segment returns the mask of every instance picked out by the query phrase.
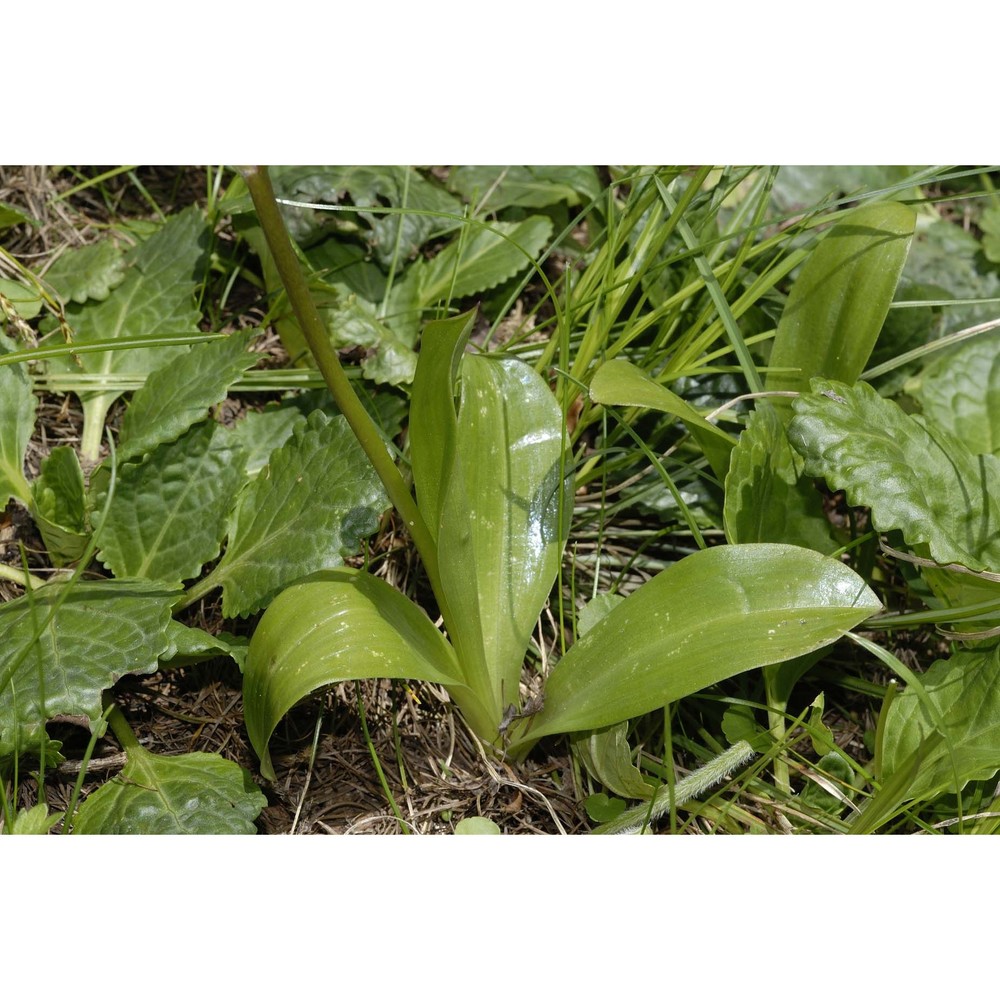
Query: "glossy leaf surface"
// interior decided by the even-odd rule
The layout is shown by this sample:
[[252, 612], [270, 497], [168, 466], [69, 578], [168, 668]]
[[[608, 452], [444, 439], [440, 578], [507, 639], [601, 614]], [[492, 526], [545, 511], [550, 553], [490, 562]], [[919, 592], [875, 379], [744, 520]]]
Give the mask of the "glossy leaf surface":
[[469, 679], [492, 709], [497, 725], [506, 704], [516, 703], [521, 668], [530, 635], [557, 575], [563, 540], [560, 530], [560, 461], [562, 446], [562, 414], [548, 386], [534, 370], [517, 359], [468, 355], [462, 361], [454, 456], [441, 481], [441, 507], [436, 531], [441, 579], [451, 616], [445, 625]]
[[455, 695], [463, 685], [462, 673], [449, 644], [420, 609], [400, 593], [373, 575], [345, 568], [321, 573], [284, 590], [268, 607], [252, 638], [244, 676], [244, 705], [247, 730], [266, 777], [274, 779], [266, 742], [280, 719], [302, 698], [322, 687], [344, 680], [380, 677], [417, 679], [443, 684]]
[[215, 754], [198, 752], [172, 756], [155, 755], [138, 745], [127, 749], [128, 760], [121, 773], [91, 794], [79, 808], [73, 827], [73, 833], [111, 835], [227, 835], [256, 833], [254, 822], [268, 801], [244, 768]]
[[571, 648], [550, 674], [546, 687], [544, 710], [532, 719], [525, 736], [531, 740], [554, 733], [604, 727], [649, 712], [743, 671], [792, 658], [829, 644], [882, 607], [879, 601], [858, 575], [840, 562], [799, 547], [774, 544], [725, 545], [699, 551], [672, 565], [639, 588]]
[[874, 525], [879, 531], [900, 530], [909, 545], [927, 544], [932, 558], [942, 564], [958, 563], [972, 570], [1000, 571], [1000, 459], [993, 455], [973, 455], [960, 439], [904, 412], [896, 403], [884, 399], [865, 382], [852, 386], [816, 378], [813, 392], [794, 401], [795, 416], [788, 429], [793, 446], [806, 457], [806, 473], [824, 477], [831, 488], [845, 490], [851, 505], [871, 507]]
[[[850, 383], [860, 376], [879, 335], [906, 259], [916, 220], [914, 210], [895, 201], [861, 206], [832, 228], [811, 253], [795, 281], [780, 320], [769, 362], [770, 368], [790, 368], [792, 372], [769, 372], [765, 389], [807, 391], [810, 378], [818, 375]], [[779, 402], [780, 412], [789, 417], [787, 405]]]

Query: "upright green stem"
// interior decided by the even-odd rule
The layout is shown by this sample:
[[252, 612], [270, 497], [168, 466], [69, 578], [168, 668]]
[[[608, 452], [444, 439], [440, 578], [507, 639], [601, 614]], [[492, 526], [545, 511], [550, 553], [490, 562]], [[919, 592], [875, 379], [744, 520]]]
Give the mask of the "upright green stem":
[[347, 420], [385, 487], [391, 502], [405, 522], [425, 568], [439, 603], [443, 600], [436, 546], [428, 528], [390, 454], [384, 445], [374, 422], [359, 400], [340, 363], [312, 297], [280, 213], [266, 166], [244, 167], [241, 172], [249, 190], [269, 248], [305, 339], [339, 409]]

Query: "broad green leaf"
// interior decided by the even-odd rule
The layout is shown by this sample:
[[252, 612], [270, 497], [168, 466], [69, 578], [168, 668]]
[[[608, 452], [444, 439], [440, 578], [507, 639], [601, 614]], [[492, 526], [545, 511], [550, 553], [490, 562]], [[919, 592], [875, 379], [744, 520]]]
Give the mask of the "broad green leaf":
[[84, 478], [75, 450], [66, 446], [60, 446], [52, 449], [41, 464], [39, 477], [32, 483], [32, 515], [54, 564], [60, 566], [76, 561], [82, 556], [89, 538], [87, 523]]
[[173, 667], [195, 663], [226, 656], [234, 660], [242, 672], [245, 663], [249, 641], [247, 637], [234, 635], [224, 632], [216, 636], [210, 634], [201, 629], [187, 626], [172, 619], [167, 626], [168, 645], [160, 657], [161, 663], [168, 663]]
[[731, 457], [731, 464], [725, 480], [724, 520], [727, 539], [731, 544], [757, 542], [783, 542], [830, 553], [837, 547], [831, 536], [829, 523], [823, 511], [821, 498], [810, 479], [803, 476], [804, 461], [792, 448], [782, 421], [772, 406], [763, 400], [750, 416]]
[[681, 420], [698, 442], [720, 483], [729, 470], [730, 456], [735, 443], [730, 435], [705, 419], [687, 402], [655, 381], [630, 362], [622, 359], [614, 359], [602, 365], [595, 374], [591, 383], [590, 394], [592, 400], [603, 405], [647, 407], [671, 414]]
[[266, 798], [244, 768], [213, 753], [196, 752], [173, 756], [156, 755], [137, 745], [127, 750], [127, 763], [120, 774], [90, 795], [78, 810], [73, 827], [75, 834], [162, 835], [191, 834], [255, 834], [254, 821], [267, 804]]
[[64, 303], [71, 301], [82, 305], [87, 299], [102, 301], [124, 280], [126, 271], [124, 254], [112, 239], [106, 238], [97, 242], [81, 247], [67, 250], [54, 261], [45, 273], [44, 280]]
[[[50, 367], [57, 372], [79, 372], [100, 376], [123, 374], [144, 376], [181, 356], [185, 348], [168, 347], [115, 349], [114, 341], [123, 338], [149, 338], [199, 333], [200, 312], [194, 300], [207, 254], [209, 231], [199, 209], [192, 207], [172, 217], [157, 231], [127, 255], [128, 270], [121, 284], [102, 302], [66, 305], [66, 314], [79, 343], [107, 343], [109, 350], [50, 361]], [[83, 455], [96, 460], [107, 410], [122, 392], [109, 382], [105, 388], [78, 392], [84, 409]]]
[[177, 593], [143, 581], [80, 581], [71, 584], [52, 583], [28, 596], [0, 605], [0, 684], [0, 759], [31, 751], [45, 735], [44, 722], [56, 715], [88, 717], [92, 727], [102, 715], [101, 694], [126, 674], [153, 672], [167, 644], [166, 628]]
[[[574, 742], [574, 747], [589, 772], [616, 795], [625, 798], [649, 799], [655, 788], [645, 781], [640, 771], [635, 767], [627, 740], [628, 723], [624, 722], [608, 728], [580, 735]], [[578, 636], [585, 635], [626, 598], [615, 594], [603, 594], [595, 597], [582, 608], [578, 617]], [[592, 819], [603, 822], [616, 817], [599, 818], [587, 807]], [[625, 809], [623, 801], [613, 808], [616, 815]]]
[[[42, 308], [42, 298], [38, 289], [26, 287], [19, 282], [6, 279], [0, 279], [0, 293], [6, 301], [5, 308], [10, 307], [21, 320], [31, 320], [38, 316]], [[4, 317], [4, 311], [0, 310], [0, 318]]]
[[288, 588], [274, 599], [260, 621], [252, 638], [244, 676], [244, 707], [247, 730], [266, 778], [275, 779], [266, 742], [280, 719], [301, 699], [322, 687], [345, 680], [382, 677], [422, 680], [447, 686], [452, 695], [463, 695], [463, 678], [452, 648], [419, 608], [385, 582], [369, 574], [344, 568], [320, 573]]
[[723, 545], [696, 552], [663, 571], [634, 592], [579, 641], [554, 668], [546, 684], [545, 706], [521, 732], [521, 745], [555, 733], [604, 727], [657, 709], [743, 671], [787, 660], [831, 643], [882, 607], [879, 601], [859, 576], [844, 564], [810, 550], [779, 544]]
[[[24, 461], [28, 443], [33, 432], [36, 408], [36, 402], [25, 364], [0, 365], [0, 510], [4, 509], [12, 495], [28, 506], [31, 501], [31, 491], [24, 474]], [[0, 356], [12, 352], [15, 345], [0, 333]]]
[[247, 350], [257, 331], [244, 331], [230, 335], [226, 340], [192, 346], [173, 361], [151, 373], [144, 386], [135, 393], [123, 419], [119, 440], [117, 457], [119, 462], [150, 452], [159, 445], [176, 440], [192, 425], [206, 417], [210, 407], [224, 400], [230, 387], [246, 371], [254, 366], [259, 357]]
[[581, 203], [581, 196], [588, 201], [600, 196], [601, 185], [594, 167], [590, 166], [456, 166], [450, 171], [447, 182], [449, 188], [460, 194], [480, 211], [496, 212], [508, 207], [542, 208], [562, 202], [572, 206]]
[[20, 224], [27, 223], [34, 225], [39, 225], [36, 221], [25, 215], [22, 211], [11, 205], [5, 202], [0, 202], [0, 231]]
[[204, 583], [223, 587], [223, 613], [227, 617], [245, 616], [265, 606], [282, 589], [303, 576], [341, 564], [344, 551], [355, 553], [361, 538], [373, 533], [389, 504], [378, 477], [343, 417], [329, 418], [317, 411], [310, 416], [306, 425], [293, 433], [291, 440], [273, 454], [268, 467], [242, 492], [232, 520], [225, 554]]
[[814, 379], [813, 392], [794, 401], [795, 416], [789, 427], [790, 442], [805, 457], [807, 474], [824, 477], [831, 488], [846, 490], [850, 505], [871, 507], [874, 526], [881, 532], [899, 529], [910, 546], [928, 544], [931, 558], [942, 564], [958, 563], [972, 570], [1000, 571], [1000, 459], [993, 455], [973, 455], [960, 439], [907, 413], [863, 382], [851, 387], [838, 382]]
[[642, 774], [632, 761], [632, 752], [627, 741], [628, 722], [624, 722], [582, 736], [573, 743], [589, 772], [607, 788], [616, 795], [626, 799], [650, 799], [657, 788], [643, 779]]
[[529, 639], [558, 573], [565, 533], [560, 514], [568, 526], [570, 503], [561, 501], [563, 430], [561, 410], [546, 382], [532, 368], [517, 359], [471, 354], [463, 357], [455, 459], [445, 474], [437, 539], [441, 581], [451, 615], [445, 625], [472, 684], [488, 704], [491, 698], [498, 723], [506, 704], [516, 703], [521, 669]]
[[929, 798], [945, 792], [957, 793], [970, 781], [990, 778], [1000, 770], [1000, 686], [996, 683], [1000, 670], [1000, 647], [956, 653], [950, 658], [935, 661], [921, 678], [921, 684], [941, 723], [940, 728], [917, 692], [909, 687], [897, 696], [890, 706], [886, 721], [883, 749], [883, 769], [886, 780], [907, 764], [908, 758], [916, 754], [920, 764], [907, 792], [907, 798]]
[[545, 216], [531, 216], [518, 223], [491, 223], [488, 228], [470, 226], [463, 239], [455, 239], [429, 262], [417, 261], [408, 269], [405, 281], [415, 283], [419, 290], [418, 297], [422, 308], [443, 300], [462, 298], [488, 290], [520, 273], [537, 257], [552, 234], [553, 222]]
[[467, 817], [457, 823], [454, 831], [454, 835], [500, 835], [502, 832], [499, 826], [493, 821], [484, 817], [474, 816], [476, 817]]
[[456, 317], [427, 324], [423, 335], [411, 400], [409, 435], [414, 479], [418, 504], [432, 534], [436, 537], [440, 518], [445, 479], [455, 459], [458, 429], [455, 399], [461, 360], [475, 321], [475, 313], [467, 313]]
[[336, 306], [323, 309], [321, 313], [334, 345], [339, 348], [348, 347], [365, 347], [369, 352], [362, 362], [362, 372], [375, 383], [396, 385], [412, 382], [417, 356], [410, 345], [401, 340], [378, 316], [375, 306], [360, 299], [344, 286], [337, 286], [343, 293]]
[[[895, 201], [861, 206], [829, 231], [807, 259], [794, 284], [779, 323], [769, 362], [770, 369], [789, 368], [789, 372], [770, 371], [766, 380], [766, 390], [806, 391], [812, 376], [820, 375], [850, 383], [859, 377], [871, 353], [886, 316], [906, 259], [916, 217], [912, 209]], [[786, 405], [777, 404], [787, 420], [790, 415]]]
[[344, 242], [334, 236], [304, 251], [306, 258], [318, 277], [327, 283], [341, 285], [360, 298], [370, 303], [380, 302], [385, 294], [386, 284], [386, 275], [369, 257], [365, 250], [353, 243]]
[[12, 832], [16, 835], [44, 835], [49, 833], [53, 826], [62, 820], [64, 813], [60, 812], [49, 815], [47, 803], [41, 802], [30, 809], [19, 811], [15, 818]]
[[282, 406], [246, 413], [233, 428], [234, 438], [242, 448], [245, 455], [245, 471], [248, 477], [254, 478], [265, 468], [272, 453], [288, 441], [294, 431], [306, 423], [306, 414], [293, 406]]
[[[172, 586], [197, 576], [203, 565], [217, 556], [227, 529], [227, 517], [243, 479], [244, 457], [228, 429], [209, 420], [197, 425], [178, 440], [160, 446], [141, 463], [127, 463], [119, 469], [117, 488], [101, 530], [99, 559], [118, 577], [134, 577], [160, 581]], [[104, 500], [97, 496], [94, 507], [101, 508]]]
[[988, 260], [994, 263], [1000, 263], [1000, 206], [995, 204], [985, 209], [979, 221], [979, 225], [983, 233], [982, 244], [984, 254]]
[[970, 340], [932, 362], [907, 390], [921, 402], [924, 419], [961, 439], [973, 454], [1000, 454], [1000, 337], [993, 334]]

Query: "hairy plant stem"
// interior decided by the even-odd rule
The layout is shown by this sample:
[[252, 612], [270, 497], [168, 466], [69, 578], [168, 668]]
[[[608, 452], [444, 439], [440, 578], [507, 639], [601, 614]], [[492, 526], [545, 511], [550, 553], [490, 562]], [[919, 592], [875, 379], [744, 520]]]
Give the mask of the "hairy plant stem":
[[307, 344], [338, 408], [347, 420], [385, 487], [390, 500], [404, 521], [418, 551], [443, 614], [448, 619], [443, 589], [440, 584], [436, 545], [415, 501], [382, 441], [375, 423], [362, 405], [341, 365], [313, 300], [278, 207], [266, 166], [243, 167], [241, 173], [249, 190], [272, 257]]

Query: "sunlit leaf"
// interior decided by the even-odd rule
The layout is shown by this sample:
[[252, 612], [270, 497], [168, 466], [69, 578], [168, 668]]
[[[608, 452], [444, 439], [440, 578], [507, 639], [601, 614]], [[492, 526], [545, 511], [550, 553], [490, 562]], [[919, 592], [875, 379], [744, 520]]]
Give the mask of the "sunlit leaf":
[[454, 694], [464, 683], [461, 670], [447, 641], [418, 607], [383, 581], [369, 574], [345, 568], [317, 574], [283, 591], [270, 604], [252, 638], [244, 676], [244, 708], [248, 734], [261, 762], [261, 771], [268, 779], [275, 777], [266, 744], [278, 721], [300, 700], [317, 689], [343, 680], [382, 677], [423, 680], [448, 686]]
[[[173, 216], [156, 232], [127, 255], [128, 268], [124, 280], [101, 302], [70, 303], [65, 310], [77, 343], [108, 343], [109, 350], [50, 360], [49, 365], [56, 372], [83, 372], [93, 375], [127, 374], [144, 376], [181, 355], [186, 349], [170, 347], [115, 349], [114, 340], [126, 338], [146, 338], [199, 333], [200, 312], [194, 298], [207, 256], [209, 232], [201, 211], [193, 207]], [[85, 422], [82, 449], [85, 456], [96, 459], [107, 410], [122, 391], [110, 385], [100, 389], [79, 391]]]
[[647, 407], [671, 414], [682, 421], [698, 442], [718, 479], [723, 481], [729, 468], [730, 454], [735, 443], [730, 435], [705, 419], [696, 409], [680, 397], [655, 381], [634, 365], [623, 359], [614, 359], [603, 364], [594, 375], [590, 389], [591, 400], [604, 405]]
[[880, 602], [857, 574], [844, 564], [810, 550], [779, 544], [724, 545], [695, 552], [657, 575], [634, 592], [570, 649], [548, 677], [543, 711], [531, 718], [523, 738], [530, 741], [553, 733], [604, 727], [654, 710], [740, 672], [789, 659], [832, 643], [843, 633], [880, 609]]
[[78, 560], [84, 552], [89, 536], [87, 523], [84, 478], [75, 450], [66, 446], [59, 446], [52, 449], [42, 462], [39, 475], [32, 484], [32, 514], [53, 563], [58, 566]]
[[831, 489], [845, 489], [850, 505], [871, 507], [874, 526], [880, 531], [899, 529], [910, 546], [927, 544], [932, 558], [943, 564], [958, 563], [972, 570], [1000, 571], [1000, 458], [993, 455], [973, 455], [961, 440], [915, 416], [906, 414], [896, 403], [885, 399], [864, 382], [851, 387], [838, 382], [815, 379], [812, 392], [794, 401], [795, 416], [788, 429], [792, 445], [806, 458], [806, 473], [825, 478]]
[[765, 401], [752, 412], [733, 452], [725, 483], [726, 494], [724, 512], [726, 535], [730, 543], [779, 542], [794, 544], [828, 553], [836, 548], [819, 494], [811, 480], [803, 475], [804, 460], [791, 447], [784, 427], [776, 411]]
[[128, 761], [121, 773], [91, 794], [79, 808], [72, 830], [78, 834], [152, 835], [157, 834], [255, 834], [254, 821], [268, 801], [244, 768], [215, 754], [198, 752], [172, 756], [156, 755], [137, 745], [127, 750]]
[[[117, 487], [100, 536], [100, 559], [118, 577], [138, 577], [175, 585], [197, 576], [203, 565], [218, 556], [227, 525], [227, 515], [243, 479], [243, 455], [229, 430], [209, 420], [196, 426], [179, 440], [158, 447], [141, 463], [127, 463], [120, 468]], [[94, 503], [99, 509], [104, 503], [99, 496]]]
[[[766, 380], [766, 390], [802, 391], [808, 389], [810, 377], [819, 375], [850, 383], [859, 377], [871, 353], [891, 303], [906, 258], [916, 219], [914, 211], [901, 203], [889, 202], [861, 206], [832, 228], [812, 252], [795, 281], [779, 323], [768, 365], [773, 369], [790, 368], [791, 372], [770, 371]], [[790, 415], [786, 404], [775, 401], [786, 420]]]
[[311, 573], [342, 564], [344, 551], [356, 552], [360, 539], [374, 532], [388, 502], [378, 477], [343, 417], [329, 418], [317, 411], [310, 416], [306, 425], [293, 433], [292, 438], [272, 455], [269, 465], [242, 493], [232, 520], [226, 551], [206, 582], [223, 588], [223, 612], [226, 617], [245, 616], [265, 606], [282, 588]]
[[[36, 402], [25, 364], [0, 365], [0, 511], [4, 508], [11, 497], [16, 497], [26, 505], [31, 503], [31, 491], [24, 474], [24, 460], [27, 446], [34, 428]], [[14, 351], [14, 344], [0, 333], [0, 356]]]
[[193, 424], [207, 417], [210, 407], [223, 401], [230, 387], [245, 371], [255, 366], [258, 356], [247, 351], [256, 331], [244, 331], [230, 335], [226, 340], [192, 346], [170, 363], [152, 372], [143, 387], [136, 391], [122, 421], [117, 457], [119, 462], [150, 452], [159, 445], [175, 440]]
[[508, 207], [542, 208], [562, 202], [572, 205], [591, 200], [600, 195], [601, 187], [595, 168], [591, 166], [475, 166], [455, 166], [449, 173], [447, 181], [448, 187], [482, 210], [496, 212]]
[[968, 341], [932, 362], [907, 390], [921, 402], [923, 415], [928, 421], [961, 439], [973, 454], [1000, 454], [1000, 336], [995, 333]]
[[[0, 759], [29, 751], [44, 737], [44, 722], [57, 715], [89, 718], [92, 727], [102, 714], [101, 693], [126, 674], [153, 672], [167, 644], [165, 630], [177, 592], [141, 581], [79, 581], [74, 584], [53, 583], [28, 596], [0, 605], [0, 633], [5, 639], [0, 645]], [[47, 627], [39, 633], [60, 599], [64, 600]], [[67, 598], [63, 589], [72, 588]]]
[[916, 753], [920, 765], [907, 791], [908, 798], [927, 798], [946, 792], [957, 793], [970, 781], [990, 778], [1000, 770], [1000, 686], [996, 683], [1000, 670], [1000, 647], [991, 649], [959, 652], [949, 658], [935, 661], [919, 681], [940, 722], [940, 726], [916, 690], [908, 687], [893, 700], [886, 719], [883, 752], [883, 770], [887, 781]]
[[126, 268], [124, 254], [112, 239], [106, 238], [94, 243], [80, 247], [68, 249], [58, 256], [45, 272], [44, 280], [56, 293], [62, 301], [82, 304], [89, 299], [103, 301], [125, 278]]

